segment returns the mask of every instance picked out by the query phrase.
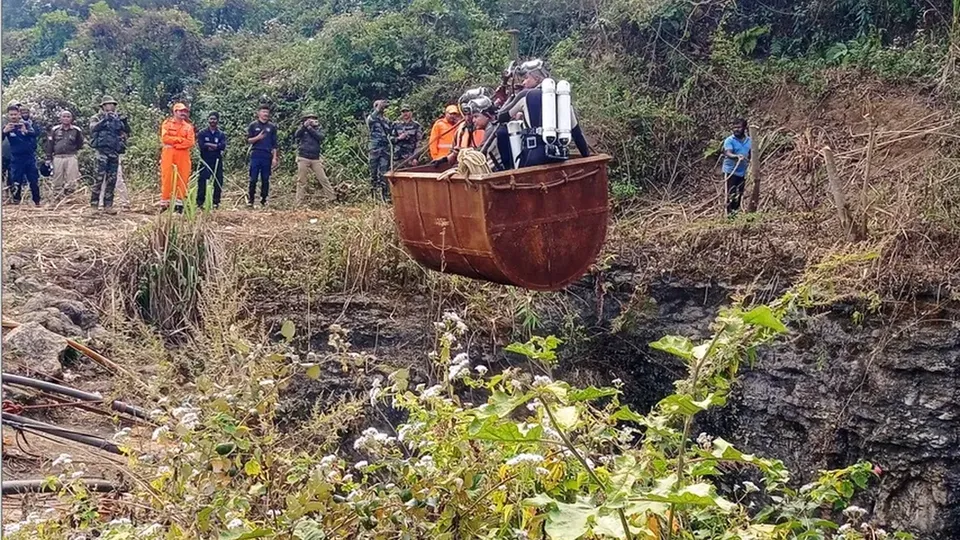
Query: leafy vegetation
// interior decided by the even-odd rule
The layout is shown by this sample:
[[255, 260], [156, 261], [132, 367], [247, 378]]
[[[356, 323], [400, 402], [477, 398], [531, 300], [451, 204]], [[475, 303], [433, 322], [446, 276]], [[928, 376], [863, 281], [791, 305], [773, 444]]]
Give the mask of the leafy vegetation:
[[582, 5], [550, 0], [526, 0], [518, 4], [501, 0], [441, 0], [342, 2], [328, 0], [257, 2], [242, 0], [207, 2], [57, 0], [46, 3], [5, 0], [3, 48], [5, 95], [34, 104], [50, 122], [56, 109], [67, 106], [85, 118], [103, 93], [116, 95], [136, 125], [128, 168], [136, 177], [153, 179], [156, 155], [156, 125], [175, 100], [191, 101], [196, 122], [208, 111], [218, 110], [233, 141], [227, 167], [240, 171], [245, 159], [242, 131], [260, 101], [273, 103], [287, 149], [291, 147], [294, 127], [304, 109], [318, 110], [329, 134], [325, 150], [335, 180], [356, 182], [365, 176], [364, 118], [374, 99], [393, 99], [392, 115], [402, 101], [410, 103], [421, 123], [429, 125], [445, 104], [470, 86], [496, 84], [511, 51], [505, 29], [520, 30], [520, 54], [546, 56], [556, 72], [574, 83], [577, 104], [595, 147], [615, 155], [615, 193], [627, 196], [675, 181], [695, 166], [705, 146], [732, 114], [745, 114], [752, 99], [786, 79], [817, 80], [816, 74], [833, 65], [861, 69], [902, 81], [935, 80], [946, 72], [949, 37], [955, 33], [953, 6], [944, 0], [844, 1], [691, 2], [687, 0], [599, 0]]
[[[349, 352], [345, 329], [331, 327], [332, 363], [341, 369], [373, 376], [366, 397], [374, 410], [389, 406], [405, 413], [402, 424], [366, 427], [347, 448], [330, 441], [309, 448], [302, 431], [277, 428], [278, 402], [285, 387], [296, 377], [319, 378], [328, 365], [302, 361], [282, 344], [261, 352], [235, 333], [225, 337], [231, 355], [207, 367], [217, 378], [200, 377], [189, 400], [154, 412], [162, 425], [154, 431], [150, 447], [131, 452], [129, 465], [140, 480], [132, 487], [134, 504], [105, 518], [96, 496], [75, 481], [84, 471], [68, 458], [60, 460], [61, 499], [72, 510], [58, 518], [35, 517], [7, 527], [7, 538], [63, 538], [76, 532], [99, 533], [101, 538], [348, 538], [548, 538], [558, 540], [585, 538], [888, 538], [887, 533], [870, 525], [863, 510], [849, 504], [857, 489], [865, 489], [880, 471], [867, 462], [825, 473], [799, 490], [789, 487], [790, 475], [780, 462], [742, 453], [725, 440], [702, 434], [691, 441], [695, 416], [724, 403], [739, 366], [755, 357], [756, 348], [787, 331], [780, 318], [792, 310], [796, 299], [792, 293], [768, 306], [730, 308], [717, 317], [711, 338], [698, 344], [680, 336], [668, 336], [650, 345], [679, 358], [687, 367], [686, 377], [646, 415], [620, 404], [621, 382], [608, 387], [577, 388], [549, 377], [559, 340], [539, 337], [509, 349], [530, 359], [532, 373], [515, 367], [496, 374], [473, 362], [460, 344], [468, 327], [456, 314], [448, 313], [437, 324], [437, 349], [430, 355], [439, 383], [412, 385], [407, 369], [376, 375], [375, 359]], [[719, 492], [717, 479], [737, 467], [758, 481], [741, 480], [732, 491]], [[287, 343], [296, 333], [292, 324], [284, 324], [281, 332]], [[480, 406], [466, 402], [465, 395], [486, 396]]]

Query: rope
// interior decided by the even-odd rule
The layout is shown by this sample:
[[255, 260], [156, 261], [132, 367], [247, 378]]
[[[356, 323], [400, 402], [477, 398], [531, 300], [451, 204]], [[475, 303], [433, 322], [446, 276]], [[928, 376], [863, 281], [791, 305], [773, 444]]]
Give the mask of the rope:
[[440, 174], [437, 180], [447, 180], [455, 174], [462, 174], [468, 180], [471, 175], [480, 175], [492, 172], [485, 155], [481, 152], [470, 148], [460, 149], [458, 156], [457, 168], [452, 168]]

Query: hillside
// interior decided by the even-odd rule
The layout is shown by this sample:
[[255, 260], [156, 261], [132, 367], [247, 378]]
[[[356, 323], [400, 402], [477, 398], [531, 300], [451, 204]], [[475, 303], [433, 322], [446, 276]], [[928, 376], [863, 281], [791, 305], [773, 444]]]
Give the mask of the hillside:
[[[74, 110], [82, 124], [104, 92], [116, 96], [134, 129], [124, 166], [134, 201], [117, 216], [84, 213], [87, 191], [41, 208], [3, 206], [4, 372], [50, 381], [102, 396], [83, 406], [4, 380], [4, 539], [370, 538], [707, 539], [953, 539], [960, 535], [960, 136], [955, 58], [960, 7], [944, 2], [603, 0], [572, 4], [550, 1], [272, 2], [60, 1], [43, 4], [3, 0], [3, 100], [20, 99], [48, 123], [62, 106]], [[410, 103], [424, 125], [465, 88], [496, 83], [509, 55], [508, 28], [520, 28], [520, 56], [545, 56], [552, 70], [572, 81], [578, 113], [593, 148], [611, 154], [610, 230], [592, 270], [562, 292], [534, 292], [424, 270], [402, 249], [389, 206], [366, 201], [366, 116], [374, 98]], [[245, 209], [246, 154], [237, 143], [229, 153], [223, 209], [180, 216], [156, 213], [157, 126], [177, 99], [191, 103], [195, 120], [215, 109], [235, 142], [259, 101], [272, 102], [282, 133], [282, 159], [269, 209]], [[316, 192], [295, 209], [290, 135], [302, 110], [316, 110], [329, 134], [322, 150], [340, 201], [323, 207]], [[716, 150], [734, 116], [747, 117], [757, 153], [746, 195], [759, 177], [757, 208], [729, 219], [724, 213]], [[836, 156], [836, 183], [855, 222], [843, 227], [825, 163], [825, 146]], [[31, 482], [48, 493], [12, 494], [10, 480]], [[109, 409], [113, 399], [143, 408], [143, 418]], [[64, 430], [94, 437], [99, 448], [63, 440]], [[90, 178], [92, 155], [82, 154], [83, 174]], [[21, 418], [61, 426], [54, 433]]]

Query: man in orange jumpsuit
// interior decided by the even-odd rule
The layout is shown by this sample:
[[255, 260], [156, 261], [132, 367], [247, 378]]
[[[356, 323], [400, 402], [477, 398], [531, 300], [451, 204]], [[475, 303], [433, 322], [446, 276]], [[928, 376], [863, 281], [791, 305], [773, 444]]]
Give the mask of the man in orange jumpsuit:
[[436, 160], [444, 158], [452, 151], [454, 146], [457, 128], [461, 120], [459, 108], [455, 105], [447, 105], [444, 116], [436, 121], [432, 127], [429, 142], [429, 147], [431, 155], [431, 159]]
[[161, 156], [160, 170], [161, 178], [161, 195], [160, 206], [163, 210], [169, 207], [173, 195], [175, 199], [175, 210], [178, 214], [183, 212], [183, 203], [186, 198], [189, 179], [191, 174], [191, 162], [190, 151], [195, 143], [195, 129], [188, 119], [190, 109], [182, 103], [178, 103], [173, 106], [173, 117], [164, 121], [161, 128], [161, 141], [163, 145]]

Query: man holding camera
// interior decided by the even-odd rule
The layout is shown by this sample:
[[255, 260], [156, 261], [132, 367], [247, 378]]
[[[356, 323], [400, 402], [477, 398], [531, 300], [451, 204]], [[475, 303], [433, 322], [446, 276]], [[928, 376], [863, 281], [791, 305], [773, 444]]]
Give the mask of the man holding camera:
[[297, 183], [295, 199], [295, 205], [299, 207], [303, 199], [303, 190], [307, 184], [309, 175], [312, 171], [320, 184], [324, 201], [331, 204], [337, 197], [325, 173], [321, 153], [321, 146], [324, 136], [319, 124], [316, 114], [309, 112], [302, 114], [301, 125], [297, 130], [294, 135], [298, 145], [297, 164]]
[[7, 107], [8, 122], [2, 129], [2, 137], [10, 144], [10, 160], [8, 182], [11, 197], [13, 204], [20, 204], [22, 197], [22, 187], [24, 182], [29, 183], [32, 200], [36, 206], [40, 206], [39, 172], [37, 167], [36, 156], [38, 134], [31, 121], [22, 119], [20, 107], [13, 105]]
[[116, 187], [120, 153], [124, 153], [126, 148], [126, 140], [130, 133], [130, 129], [125, 118], [121, 117], [116, 111], [117, 103], [111, 96], [104, 96], [101, 102], [101, 111], [90, 120], [91, 141], [90, 146], [96, 150], [97, 170], [91, 193], [91, 205], [92, 209], [97, 209], [103, 190], [103, 205], [106, 212], [112, 214], [117, 213], [113, 206], [114, 194]]

